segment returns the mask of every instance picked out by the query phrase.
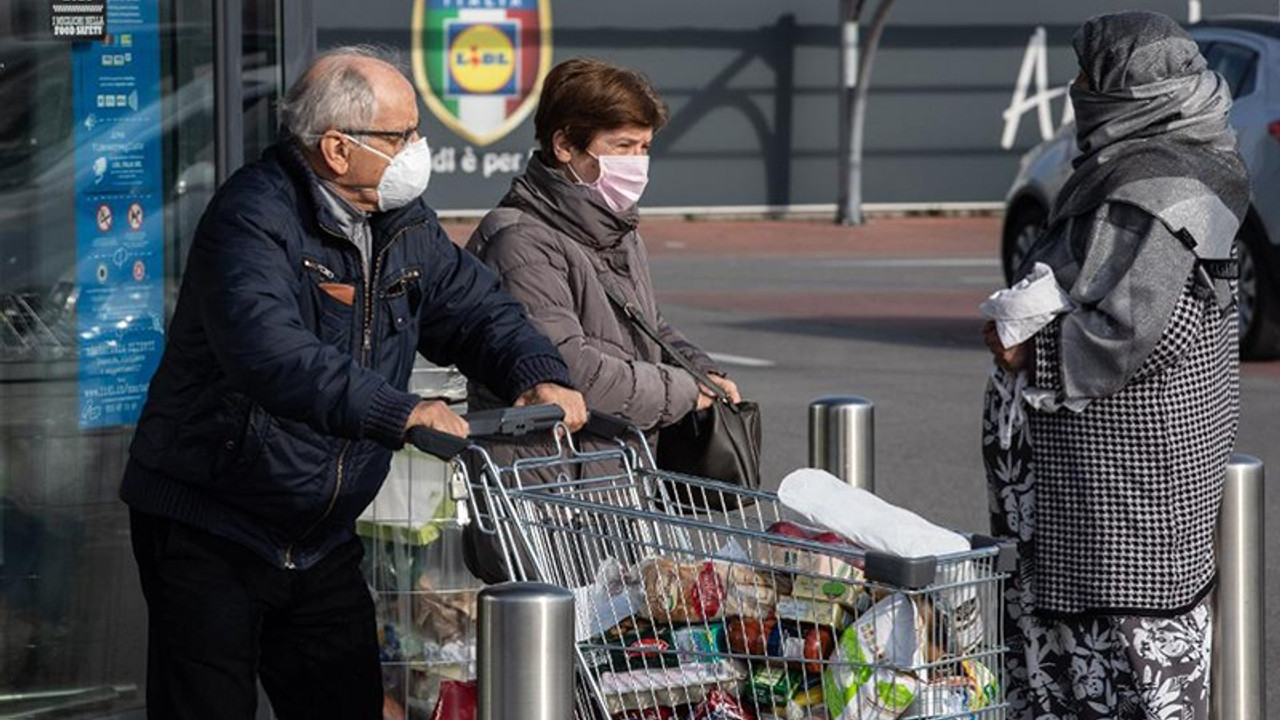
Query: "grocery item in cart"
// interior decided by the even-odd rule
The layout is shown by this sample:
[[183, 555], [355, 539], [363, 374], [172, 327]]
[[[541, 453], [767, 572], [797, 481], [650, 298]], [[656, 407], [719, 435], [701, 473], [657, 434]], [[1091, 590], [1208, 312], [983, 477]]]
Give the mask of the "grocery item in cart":
[[925, 628], [911, 596], [896, 592], [882, 600], [843, 631], [823, 680], [824, 692], [832, 720], [893, 720], [901, 716], [918, 697], [921, 683], [916, 673], [907, 669], [919, 667], [923, 662], [923, 643]]
[[[964, 554], [971, 550], [970, 541], [962, 535], [936, 525], [910, 511], [891, 504], [862, 489], [850, 486], [826, 471], [808, 468], [794, 471], [783, 478], [777, 497], [785, 505], [813, 521], [830, 528], [866, 548], [908, 558]], [[981, 643], [985, 632], [980, 604], [974, 587], [978, 577], [977, 569], [968, 561], [939, 563], [938, 582], [950, 586], [936, 595], [939, 620], [948, 630], [948, 652], [969, 653]]]
[[755, 716], [746, 708], [741, 705], [732, 695], [719, 688], [714, 688], [707, 693], [706, 697], [693, 711], [690, 720], [756, 720]]
[[848, 578], [859, 583], [862, 579], [862, 572], [859, 564], [861, 559], [847, 552], [861, 548], [839, 534], [823, 527], [808, 526], [790, 521], [779, 521], [771, 524], [767, 529], [767, 533], [826, 544], [833, 546], [833, 553], [843, 551], [847, 554], [837, 554], [824, 553], [788, 544], [763, 542], [759, 544], [761, 565], [789, 568], [798, 577]]
[[805, 677], [802, 673], [783, 666], [762, 666], [754, 669], [748, 683], [747, 693], [754, 701], [757, 708], [766, 709], [786, 705], [798, 690], [804, 689]]
[[665, 627], [656, 627], [646, 621], [627, 621], [605, 633], [590, 644], [590, 649], [584, 651], [584, 657], [597, 673], [608, 672], [622, 672], [635, 669], [669, 667], [679, 664], [679, 657], [675, 651], [672, 629]]
[[773, 630], [766, 645], [768, 656], [780, 658], [788, 662], [788, 666], [802, 669], [807, 673], [817, 676], [823, 669], [823, 663], [831, 654], [835, 646], [835, 633], [831, 626], [801, 624], [780, 617]]
[[607, 629], [616, 626], [635, 614], [643, 603], [643, 590], [635, 576], [628, 572], [616, 558], [610, 557], [600, 563], [591, 585], [573, 588], [575, 616], [575, 640], [583, 641], [599, 635]]
[[641, 615], [658, 623], [688, 623], [723, 618], [726, 594], [724, 576], [713, 561], [682, 562], [666, 557], [655, 557], [643, 561], [640, 572], [646, 601], [641, 610]]
[[729, 619], [726, 624], [726, 645], [730, 652], [739, 655], [758, 657], [765, 657], [768, 638], [776, 623], [776, 617], [771, 615], [763, 618], [749, 617], [737, 617]]
[[721, 660], [721, 651], [727, 647], [726, 627], [724, 623], [718, 621], [671, 629], [672, 643], [678, 653], [680, 664], [714, 662]]
[[425, 640], [434, 642], [441, 646], [464, 639], [473, 623], [476, 612], [476, 590], [445, 592], [435, 591], [428, 576], [424, 572], [417, 580], [413, 597], [413, 621], [415, 626], [422, 629]]
[[709, 691], [717, 687], [733, 693], [746, 675], [735, 665], [727, 660], [715, 663], [696, 663], [667, 668], [655, 668], [635, 670], [620, 673], [610, 672], [601, 673], [597, 680], [610, 714], [649, 707], [690, 705], [698, 703], [705, 699]]
[[863, 547], [909, 558], [955, 554], [970, 550], [970, 542], [959, 534], [931, 523], [913, 512], [891, 504], [865, 490], [848, 485], [826, 471], [805, 467], [792, 472], [783, 479], [778, 491], [778, 498], [786, 506]]
[[846, 607], [838, 603], [812, 599], [789, 596], [781, 599], [777, 605], [777, 615], [785, 620], [840, 629], [846, 626], [849, 615]]
[[759, 572], [750, 566], [736, 563], [716, 561], [715, 566], [723, 576], [725, 589], [723, 612], [725, 616], [745, 615], [754, 616], [762, 616], [773, 612], [778, 598], [774, 574]]
[[806, 625], [772, 616], [762, 618], [731, 618], [726, 625], [726, 636], [727, 646], [732, 653], [771, 665], [784, 665], [816, 674], [822, 672], [822, 662], [829, 657], [835, 645], [833, 628], [826, 626]]
[[936, 716], [959, 715], [982, 710], [997, 702], [1000, 694], [997, 678], [986, 666], [975, 660], [963, 660], [958, 668], [960, 674], [933, 679], [921, 686], [919, 695], [908, 711], [911, 716]]
[[868, 609], [871, 604], [865, 581], [860, 572], [855, 576], [842, 580], [801, 575], [794, 578], [789, 596], [797, 599], [820, 600], [841, 605], [846, 609], [856, 615]]
[[477, 716], [478, 694], [478, 686], [476, 681], [461, 681], [448, 680], [441, 682], [437, 701], [430, 720], [475, 720]]
[[611, 720], [676, 720], [676, 711], [672, 708], [664, 706], [660, 707], [651, 707], [640, 709], [629, 710], [611, 715]]

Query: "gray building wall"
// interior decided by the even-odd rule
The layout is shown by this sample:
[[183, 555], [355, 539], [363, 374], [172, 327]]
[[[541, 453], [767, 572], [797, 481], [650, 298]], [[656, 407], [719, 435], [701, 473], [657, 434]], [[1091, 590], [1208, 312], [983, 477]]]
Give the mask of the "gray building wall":
[[[645, 71], [671, 103], [671, 122], [657, 136], [645, 207], [794, 206], [834, 204], [837, 194], [839, 3], [835, 0], [643, 0], [552, 0], [553, 62], [584, 53]], [[873, 68], [865, 137], [864, 200], [873, 204], [1001, 201], [1015, 171], [1018, 155], [1041, 139], [1034, 113], [1023, 116], [1012, 150], [1001, 149], [1002, 114], [1009, 105], [1029, 38], [1038, 25], [1047, 28], [1049, 85], [1065, 85], [1077, 72], [1069, 41], [1076, 27], [1091, 15], [1123, 9], [1149, 9], [1187, 19], [1187, 0], [1136, 0], [1124, 3], [1077, 0], [896, 0]], [[450, 131], [423, 106], [423, 124], [434, 147], [459, 158], [470, 148], [478, 160], [475, 171], [439, 165], [429, 193], [442, 211], [489, 208], [508, 187], [512, 172], [494, 171], [485, 177], [485, 154], [526, 153], [534, 144], [531, 116], [507, 136], [486, 147], [475, 147]], [[355, 42], [375, 42], [409, 51], [411, 5], [403, 0], [370, 0], [357, 4], [336, 0], [316, 2], [319, 48]], [[1203, 0], [1204, 16], [1240, 13], [1277, 14], [1277, 0]], [[1053, 102], [1055, 122], [1061, 115], [1062, 99]], [[868, 0], [864, 23], [877, 2]]]

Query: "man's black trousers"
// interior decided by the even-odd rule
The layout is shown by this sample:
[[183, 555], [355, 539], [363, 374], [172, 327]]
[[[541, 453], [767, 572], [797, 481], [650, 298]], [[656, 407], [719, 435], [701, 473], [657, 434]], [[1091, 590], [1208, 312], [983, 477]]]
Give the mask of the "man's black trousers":
[[373, 602], [360, 570], [363, 550], [358, 537], [337, 548], [315, 566], [301, 571], [276, 568], [240, 545], [188, 525], [137, 512], [130, 513], [133, 546], [148, 607], [149, 624], [147, 678], [148, 717], [154, 720], [251, 720], [255, 718], [259, 677], [279, 720], [381, 720], [382, 690]]

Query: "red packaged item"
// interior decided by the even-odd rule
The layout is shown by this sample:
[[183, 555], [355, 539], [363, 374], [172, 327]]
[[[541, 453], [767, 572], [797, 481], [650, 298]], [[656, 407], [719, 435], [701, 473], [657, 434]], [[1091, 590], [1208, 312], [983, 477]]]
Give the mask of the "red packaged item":
[[477, 716], [478, 687], [476, 681], [443, 680], [440, 684], [437, 702], [430, 720], [475, 720]]
[[811, 627], [803, 627], [796, 623], [778, 622], [773, 627], [766, 641], [766, 651], [768, 655], [786, 659], [789, 666], [816, 675], [821, 673], [824, 668], [823, 661], [827, 659], [835, 648], [835, 639], [831, 628], [823, 626]]
[[712, 562], [705, 562], [698, 574], [696, 581], [689, 587], [689, 607], [703, 619], [719, 617], [722, 602], [725, 596], [724, 584]]
[[741, 705], [732, 695], [720, 688], [712, 688], [707, 694], [705, 698], [696, 708], [689, 720], [756, 720], [755, 716], [746, 708]]
[[728, 648], [732, 653], [750, 656], [761, 657], [766, 655], [769, 639], [773, 631], [777, 619], [773, 615], [762, 619], [747, 617], [738, 617], [730, 619], [726, 625], [726, 639]]

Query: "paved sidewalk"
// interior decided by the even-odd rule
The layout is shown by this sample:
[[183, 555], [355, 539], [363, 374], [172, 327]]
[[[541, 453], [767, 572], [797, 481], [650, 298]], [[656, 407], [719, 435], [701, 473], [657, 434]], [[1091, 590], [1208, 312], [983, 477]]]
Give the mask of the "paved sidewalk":
[[[763, 256], [772, 255], [812, 256], [915, 257], [921, 256], [998, 258], [1001, 218], [992, 216], [970, 217], [895, 217], [873, 218], [863, 226], [845, 227], [821, 220], [690, 220], [663, 218], [643, 219], [640, 227], [651, 255], [706, 255], [725, 254]], [[443, 226], [455, 242], [465, 244], [477, 221], [447, 221]]]

